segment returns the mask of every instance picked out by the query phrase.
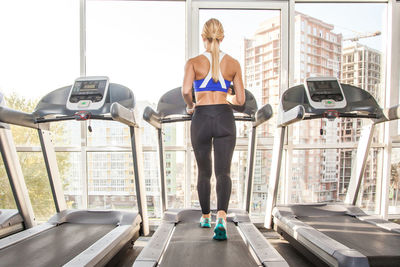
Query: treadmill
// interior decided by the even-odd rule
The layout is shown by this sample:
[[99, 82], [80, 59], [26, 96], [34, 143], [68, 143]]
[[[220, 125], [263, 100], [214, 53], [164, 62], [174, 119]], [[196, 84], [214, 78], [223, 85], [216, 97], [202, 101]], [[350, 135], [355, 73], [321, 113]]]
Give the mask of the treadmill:
[[14, 209], [1, 209], [0, 212], [0, 238], [5, 237], [9, 235], [20, 231], [24, 229], [24, 222], [18, 210]]
[[[103, 266], [118, 253], [121, 248], [133, 241], [139, 236], [139, 231], [146, 235], [148, 231], [144, 182], [140, 163], [141, 151], [134, 112], [135, 104], [135, 99], [131, 90], [124, 86], [109, 82], [108, 77], [85, 77], [76, 79], [72, 86], [66, 86], [51, 92], [42, 98], [32, 113], [27, 113], [0, 106], [0, 122], [37, 129], [57, 213], [45, 223], [4, 238], [0, 240], [0, 266]], [[49, 123], [67, 120], [89, 120], [87, 119], [108, 120], [114, 120], [127, 125], [130, 129], [136, 192], [139, 212], [131, 212], [112, 210], [68, 210], [64, 196], [53, 144], [49, 130]], [[13, 161], [17, 162], [18, 158], [15, 152]]]
[[[199, 228], [199, 219], [202, 211], [198, 209], [181, 209], [167, 210], [166, 182], [165, 177], [162, 124], [191, 120], [191, 116], [186, 113], [186, 106], [181, 93], [181, 88], [176, 88], [162, 95], [155, 112], [150, 106], [144, 110], [143, 118], [157, 129], [159, 150], [162, 208], [164, 212], [163, 219], [147, 245], [138, 256], [132, 266], [137, 267], [162, 266], [223, 266], [288, 266], [286, 262], [251, 222], [248, 213], [250, 207], [255, 151], [256, 127], [271, 118], [273, 113], [270, 105], [266, 105], [257, 111], [257, 104], [253, 95], [246, 89], [246, 104], [242, 107], [233, 107], [241, 112], [235, 112], [235, 121], [249, 121], [253, 123], [249, 146], [249, 156], [247, 169], [246, 194], [245, 206], [247, 210], [228, 210], [227, 222], [228, 240], [223, 242], [212, 240], [212, 229]], [[216, 211], [212, 210], [212, 217], [215, 222]]]
[[[7, 174], [17, 209], [0, 209], [0, 238], [7, 236], [12, 234], [32, 227], [36, 225], [36, 223], [32, 207], [23, 175], [20, 163], [19, 161], [13, 159], [18, 158], [16, 148], [12, 137], [10, 128], [8, 124], [0, 122], [0, 150], [5, 170]], [[4, 97], [0, 92], [0, 107], [5, 107], [5, 102]]]
[[[370, 216], [355, 205], [358, 197], [369, 151], [371, 147], [375, 126], [382, 122], [399, 119], [400, 107], [396, 106], [383, 111], [371, 94], [360, 88], [345, 84], [340, 84], [336, 78], [326, 77], [315, 77], [306, 79], [304, 84], [292, 87], [285, 91], [282, 97], [279, 113], [277, 132], [275, 136], [266, 212], [265, 227], [272, 228], [272, 217], [274, 229], [301, 252], [307, 256], [318, 265], [341, 266], [400, 266], [400, 225], [382, 219], [376, 216]], [[335, 119], [340, 118], [367, 118], [373, 122], [369, 125], [364, 126], [359, 141], [356, 160], [353, 161], [351, 177], [344, 203], [297, 204], [276, 206], [284, 140], [287, 127], [292, 124], [302, 120], [322, 119], [321, 118]]]

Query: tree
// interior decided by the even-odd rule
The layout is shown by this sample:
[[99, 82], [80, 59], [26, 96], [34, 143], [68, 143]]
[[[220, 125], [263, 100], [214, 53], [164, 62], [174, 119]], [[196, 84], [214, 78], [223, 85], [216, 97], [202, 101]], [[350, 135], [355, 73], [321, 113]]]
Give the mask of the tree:
[[396, 162], [398, 163], [392, 163], [391, 166], [391, 174], [390, 185], [390, 189], [393, 190], [392, 193], [392, 199], [397, 203], [398, 192], [400, 183], [400, 162]]
[[[18, 152], [19, 157], [25, 180], [36, 218], [39, 221], [45, 221], [56, 212], [51, 192], [46, 169], [42, 153], [34, 152]], [[40, 146], [37, 130], [12, 125], [11, 129], [15, 145]], [[16, 206], [9, 184], [8, 178], [4, 168], [4, 163], [1, 161], [2, 167], [0, 170], [0, 208], [15, 208]], [[11, 95], [5, 97], [6, 101], [8, 107], [25, 112], [32, 112], [37, 104], [38, 100], [27, 99], [13, 92]], [[57, 157], [57, 161], [60, 172], [60, 176], [64, 178], [70, 167], [69, 157], [67, 153], [60, 153]], [[51, 127], [54, 129], [53, 133], [57, 136], [63, 134], [63, 126]], [[63, 179], [64, 188], [67, 186], [66, 179]]]

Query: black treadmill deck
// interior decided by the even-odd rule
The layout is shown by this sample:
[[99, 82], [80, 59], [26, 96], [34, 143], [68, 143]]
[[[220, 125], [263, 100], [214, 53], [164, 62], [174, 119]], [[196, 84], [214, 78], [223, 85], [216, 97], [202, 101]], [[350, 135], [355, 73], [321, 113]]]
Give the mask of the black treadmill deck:
[[367, 257], [371, 266], [400, 266], [400, 233], [389, 231], [367, 222], [362, 221], [355, 217], [348, 214], [349, 213], [345, 207], [340, 205], [295, 205], [282, 208], [293, 213], [297, 219], [309, 225], [317, 230], [351, 249], [355, 249]]
[[386, 230], [348, 215], [337, 215], [339, 216], [315, 217], [298, 217], [298, 219], [308, 224], [328, 236], [336, 240], [346, 246], [355, 249], [367, 257], [371, 266], [400, 266], [400, 234], [392, 232]]
[[52, 266], [62, 266], [79, 254], [116, 227], [115, 225], [87, 224], [82, 224], [64, 223], [25, 240], [2, 250], [0, 254], [0, 266]]
[[287, 263], [284, 259], [263, 236], [251, 222], [247, 212], [242, 210], [229, 210], [227, 218], [227, 230], [228, 240], [218, 241], [212, 239], [214, 234], [215, 220], [216, 211], [212, 212], [212, 228], [201, 228], [199, 222], [201, 215], [201, 210], [197, 209], [173, 209], [165, 211], [163, 221], [156, 231], [147, 245], [135, 260], [134, 267], [164, 266], [215, 267], [242, 267], [253, 266], [288, 267]]
[[224, 267], [229, 267], [258, 266], [248, 249], [238, 231], [236, 225], [232, 222], [228, 222], [227, 226], [228, 230], [228, 240], [224, 241], [217, 241], [212, 239], [213, 235], [214, 223], [212, 224], [212, 228], [201, 228], [198, 222], [181, 222], [176, 226], [174, 234], [170, 241], [168, 248], [159, 266], [180, 266], [203, 267], [213, 266]]

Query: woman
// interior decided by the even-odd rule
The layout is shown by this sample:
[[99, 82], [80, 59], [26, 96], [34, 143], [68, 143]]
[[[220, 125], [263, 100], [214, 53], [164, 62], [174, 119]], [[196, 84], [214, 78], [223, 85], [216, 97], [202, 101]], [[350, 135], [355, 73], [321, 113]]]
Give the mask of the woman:
[[[187, 106], [187, 113], [193, 114], [191, 126], [191, 139], [198, 167], [198, 182], [197, 186], [202, 215], [200, 222], [200, 227], [211, 228], [210, 197], [210, 180], [212, 172], [211, 152], [214, 145], [214, 167], [217, 183], [216, 187], [217, 193], [217, 203], [218, 209], [216, 225], [214, 231], [214, 240], [227, 240], [226, 229], [226, 217], [231, 191], [230, 166], [236, 140], [236, 128], [232, 109], [230, 104], [243, 106], [245, 99], [245, 95], [240, 65], [238, 61], [220, 51], [220, 44], [224, 37], [224, 31], [221, 23], [216, 19], [210, 19], [205, 24], [201, 35], [206, 51], [202, 54], [187, 61], [182, 89], [182, 93]], [[227, 94], [232, 81], [234, 85], [235, 95]], [[196, 104], [192, 102], [192, 86], [195, 88]]]

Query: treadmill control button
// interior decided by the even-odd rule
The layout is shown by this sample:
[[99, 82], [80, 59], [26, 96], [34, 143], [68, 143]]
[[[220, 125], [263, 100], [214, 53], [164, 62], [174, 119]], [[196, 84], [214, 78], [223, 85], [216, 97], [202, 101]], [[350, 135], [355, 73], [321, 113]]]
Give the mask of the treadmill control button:
[[79, 100], [78, 107], [80, 108], [85, 107], [89, 107], [92, 102], [93, 101], [87, 100], [81, 100], [80, 102]]
[[334, 100], [330, 99], [324, 99], [326, 100], [322, 100], [322, 104], [323, 103], [325, 107], [335, 107], [336, 102]]

